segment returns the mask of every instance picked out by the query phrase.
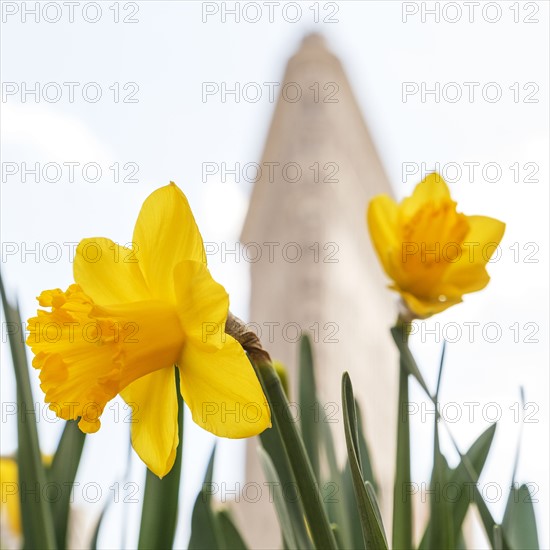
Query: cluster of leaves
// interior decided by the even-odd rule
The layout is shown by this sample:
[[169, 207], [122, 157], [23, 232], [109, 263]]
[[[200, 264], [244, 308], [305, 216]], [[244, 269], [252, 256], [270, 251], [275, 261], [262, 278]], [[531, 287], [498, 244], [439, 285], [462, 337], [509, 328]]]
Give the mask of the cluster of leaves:
[[[259, 456], [266, 478], [274, 488], [274, 503], [285, 549], [343, 548], [383, 550], [390, 548], [377, 501], [378, 485], [373, 470], [360, 412], [349, 376], [345, 373], [342, 380], [342, 402], [347, 459], [343, 467], [338, 466], [332, 432], [317, 394], [311, 345], [307, 337], [301, 341], [298, 400], [301, 413], [299, 426], [295, 425], [279, 379], [269, 370], [270, 380], [260, 375], [263, 384], [271, 387], [268, 394], [273, 415], [273, 427], [261, 434]], [[45, 466], [41, 457], [25, 345], [16, 334], [10, 334], [10, 344], [16, 376], [18, 409], [26, 412], [18, 417], [18, 452], [17, 457], [20, 486], [45, 487], [50, 481], [55, 488], [68, 488], [56, 499], [21, 499], [24, 548], [66, 548], [68, 520], [70, 511], [70, 489], [75, 479], [86, 437], [72, 420], [67, 422], [50, 466]], [[515, 468], [503, 522], [496, 522], [476, 486], [493, 442], [496, 425], [490, 426], [464, 454], [456, 447], [460, 460], [455, 468], [450, 468], [439, 446], [439, 423], [436, 417], [434, 424], [433, 463], [431, 490], [449, 483], [474, 486], [474, 500], [492, 548], [499, 550], [538, 549], [538, 538], [534, 512], [528, 486], [515, 484]], [[171, 473], [161, 480], [147, 470], [138, 548], [172, 548], [177, 523], [182, 451], [180, 444], [176, 461]], [[192, 529], [189, 548], [195, 550], [246, 550], [246, 545], [228, 510], [215, 505], [207, 488], [211, 484], [215, 452], [212, 451], [202, 489], [196, 499], [192, 517]], [[434, 496], [430, 502], [430, 514], [426, 529], [418, 547], [422, 550], [464, 548], [463, 523], [470, 505], [470, 495], [463, 491], [460, 498], [452, 503]], [[408, 418], [398, 424], [395, 491], [392, 532], [393, 548], [414, 548], [412, 537], [412, 502], [402, 497], [402, 489], [410, 480], [410, 439]], [[444, 353], [442, 359], [436, 393], [432, 396], [399, 329], [395, 328], [392, 333], [401, 355], [399, 408], [408, 402], [409, 379], [414, 379], [435, 403], [438, 398]], [[3, 307], [7, 323], [21, 323], [19, 309], [9, 304], [0, 280]], [[300, 499], [286, 499], [282, 488], [290, 485], [298, 488]], [[180, 396], [179, 409], [180, 442], [183, 438], [183, 403]], [[91, 545], [95, 549], [104, 509], [97, 524]], [[337, 487], [338, 498], [324, 498], [323, 487], [330, 491]]]
[[[424, 534], [416, 546], [412, 539], [413, 512], [411, 498], [403, 498], [402, 488], [410, 482], [410, 439], [408, 419], [404, 418], [398, 425], [397, 473], [392, 531], [394, 548], [433, 550], [466, 548], [462, 529], [470, 504], [476, 505], [491, 546], [494, 550], [513, 550], [538, 549], [538, 537], [533, 507], [527, 486], [515, 484], [515, 469], [504, 517], [501, 523], [495, 520], [476, 485], [492, 446], [497, 424], [492, 425], [482, 433], [464, 454], [455, 446], [461, 460], [455, 468], [450, 467], [439, 446], [439, 430], [442, 420], [436, 418], [434, 423], [433, 466], [430, 488], [433, 496], [430, 502], [430, 513]], [[342, 380], [342, 402], [347, 458], [343, 468], [338, 467], [332, 433], [317, 395], [311, 346], [307, 337], [301, 341], [298, 402], [300, 413], [300, 433], [318, 486], [309, 488], [313, 494], [317, 488], [338, 488], [338, 498], [321, 498], [334, 539], [326, 543], [329, 548], [379, 550], [390, 548], [377, 501], [379, 486], [374, 475], [368, 445], [364, 435], [362, 415], [354, 395], [350, 378], [346, 372]], [[286, 499], [281, 488], [290, 483], [296, 486], [296, 476], [284, 447], [278, 440], [280, 435], [275, 426], [261, 435], [260, 459], [268, 482], [272, 482], [274, 501], [285, 549], [309, 549], [322, 547], [313, 539], [303, 499]], [[192, 532], [190, 548], [198, 550], [235, 548], [241, 550], [245, 548], [242, 538], [231, 524], [231, 533], [226, 533], [215, 516], [215, 505], [202, 492], [197, 499], [193, 515]], [[418, 382], [432, 400], [438, 399], [444, 355], [442, 356], [436, 394], [432, 397], [399, 329], [394, 329], [393, 335], [401, 354], [401, 369], [400, 408], [408, 399], [408, 388], [411, 377]], [[463, 490], [454, 502], [436, 496], [446, 484], [452, 484], [456, 487], [474, 487], [473, 503], [470, 492]], [[212, 456], [205, 482], [211, 482]]]

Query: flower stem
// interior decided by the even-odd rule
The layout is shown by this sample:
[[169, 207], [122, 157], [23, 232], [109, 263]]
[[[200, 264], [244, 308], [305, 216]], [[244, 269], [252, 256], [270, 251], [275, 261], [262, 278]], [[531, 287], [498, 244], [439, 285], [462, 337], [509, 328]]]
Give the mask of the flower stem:
[[[407, 490], [411, 485], [410, 450], [409, 401], [409, 390], [408, 386], [409, 374], [401, 356], [399, 372], [399, 388], [397, 418], [397, 441], [396, 464], [394, 488], [393, 503], [392, 545], [393, 549], [412, 549], [412, 507], [411, 496]], [[408, 338], [407, 324], [399, 318], [396, 327], [401, 332], [403, 340], [407, 346]]]
[[293, 419], [293, 415], [289, 408], [289, 404], [280, 379], [273, 366], [268, 352], [264, 350], [258, 337], [253, 331], [248, 330], [244, 322], [229, 312], [226, 325], [225, 331], [238, 341], [248, 354], [269, 403], [271, 413], [274, 417], [273, 428], [278, 430], [283, 450], [287, 455], [302, 501], [307, 522], [315, 548], [319, 550], [337, 550], [337, 544], [324, 507], [321, 493], [301, 436]]
[[253, 362], [253, 364], [267, 397], [272, 413], [275, 417], [278, 428], [295, 477], [314, 544], [316, 549], [336, 549], [337, 545], [323, 504], [322, 497], [303, 443], [292, 417], [288, 402], [280, 381], [270, 361], [265, 360]]

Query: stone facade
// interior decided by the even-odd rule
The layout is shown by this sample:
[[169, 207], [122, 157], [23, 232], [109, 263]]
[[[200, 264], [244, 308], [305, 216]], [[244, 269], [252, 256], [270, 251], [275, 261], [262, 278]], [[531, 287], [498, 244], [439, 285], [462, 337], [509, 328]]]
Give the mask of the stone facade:
[[[300, 49], [289, 61], [284, 80], [283, 93], [278, 101], [261, 161], [262, 175], [255, 184], [241, 239], [243, 244], [258, 243], [264, 253], [260, 261], [251, 264], [251, 295], [249, 320], [260, 325], [264, 347], [287, 367], [291, 383], [291, 400], [296, 398], [298, 344], [293, 342], [299, 330], [308, 331], [313, 341], [318, 390], [331, 418], [339, 458], [343, 463], [345, 450], [340, 391], [342, 373], [348, 370], [365, 419], [367, 438], [373, 453], [374, 468], [384, 496], [381, 502], [385, 525], [391, 533], [391, 505], [395, 454], [397, 377], [398, 359], [388, 330], [395, 320], [397, 308], [370, 242], [366, 225], [366, 209], [369, 199], [380, 193], [392, 194], [387, 177], [340, 62], [326, 47], [320, 35], [310, 35], [305, 38]], [[263, 498], [258, 504], [242, 503], [237, 512], [251, 548], [274, 548], [279, 546], [279, 534], [273, 506]], [[257, 439], [248, 442], [246, 481], [262, 483], [264, 479], [256, 455]], [[269, 247], [273, 252], [272, 257], [265, 253]]]

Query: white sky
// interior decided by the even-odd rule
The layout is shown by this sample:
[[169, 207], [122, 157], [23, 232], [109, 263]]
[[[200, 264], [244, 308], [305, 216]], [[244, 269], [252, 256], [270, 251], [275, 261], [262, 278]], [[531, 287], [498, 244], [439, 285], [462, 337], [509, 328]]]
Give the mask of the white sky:
[[[256, 103], [212, 96], [202, 102], [202, 83], [259, 83], [281, 81], [286, 62], [309, 31], [321, 32], [343, 63], [398, 198], [410, 193], [421, 174], [402, 177], [403, 163], [425, 163], [429, 172], [439, 164], [458, 163], [463, 176], [449, 186], [462, 211], [494, 216], [507, 222], [501, 259], [490, 266], [490, 287], [426, 324], [498, 322], [504, 334], [497, 344], [478, 339], [471, 345], [465, 335], [449, 348], [440, 401], [498, 403], [503, 417], [484, 482], [509, 483], [518, 429], [512, 410], [523, 384], [527, 400], [537, 405], [536, 422], [525, 426], [518, 480], [536, 483], [541, 547], [548, 547], [548, 427], [548, 66], [548, 2], [492, 2], [492, 8], [472, 5], [474, 21], [470, 23], [467, 4], [440, 2], [440, 22], [422, 12], [436, 3], [390, 1], [300, 2], [301, 16], [292, 24], [297, 9], [284, 2], [273, 5], [272, 23], [266, 3], [257, 3], [236, 22], [229, 13], [222, 22], [222, 9], [203, 20], [203, 10], [215, 10], [214, 4], [189, 1], [120, 2], [118, 16], [136, 19], [138, 23], [115, 23], [114, 2], [101, 2], [101, 15], [95, 24], [83, 20], [96, 18], [95, 7], [76, 6], [72, 24], [67, 7], [55, 2], [37, 23], [32, 14], [22, 21], [22, 4], [3, 2], [1, 73], [4, 88], [1, 106], [2, 202], [2, 274], [12, 297], [17, 295], [25, 319], [35, 312], [35, 298], [42, 289], [68, 286], [72, 274], [67, 244], [91, 236], [107, 236], [120, 243], [129, 242], [140, 204], [151, 191], [173, 179], [187, 193], [205, 241], [237, 241], [252, 184], [242, 181], [201, 180], [203, 162], [258, 162], [274, 107], [266, 92]], [[99, 483], [106, 503], [113, 481], [122, 481], [126, 459], [127, 428], [114, 422], [115, 408], [99, 434], [89, 439], [78, 481]], [[186, 423], [182, 515], [189, 517], [213, 437]], [[233, 312], [247, 319], [248, 282], [247, 263], [211, 258], [213, 274], [230, 292]], [[34, 181], [31, 174], [23, 184], [20, 171], [23, 164], [78, 162], [73, 183], [66, 168], [59, 182]], [[230, 482], [242, 480], [242, 443], [222, 441], [224, 459], [218, 461], [217, 477]], [[415, 423], [416, 479], [426, 479], [429, 461], [423, 448], [431, 439], [431, 423]], [[434, 382], [439, 347], [429, 335], [424, 346], [417, 337], [412, 344], [427, 379]], [[461, 445], [468, 446], [487, 424], [477, 413], [474, 422], [460, 421], [451, 427]], [[123, 507], [115, 505], [100, 542], [104, 545], [118, 544]], [[13, 377], [4, 345], [1, 396], [3, 404], [15, 400]], [[429, 94], [422, 103], [420, 93], [402, 99], [402, 85], [433, 88], [436, 81], [445, 92], [437, 103]], [[54, 450], [61, 424], [40, 422], [41, 443], [46, 454]], [[2, 419], [2, 454], [14, 451], [16, 443], [14, 418]], [[22, 87], [32, 88], [37, 81], [54, 98], [57, 84], [64, 94], [57, 103], [22, 95]], [[81, 166], [90, 162], [99, 163], [103, 175], [97, 183], [83, 181]], [[131, 163], [137, 163], [136, 182], [114, 182], [113, 163], [119, 163], [121, 177], [130, 176]], [[128, 480], [142, 485], [143, 467], [134, 458]], [[88, 82], [89, 98], [99, 86], [103, 97], [94, 104], [82, 99], [82, 90]], [[185, 520], [178, 529], [177, 544], [184, 545], [189, 533]], [[22, 247], [32, 248], [39, 242], [39, 258], [21, 255]], [[139, 518], [139, 504], [128, 505], [131, 525]], [[486, 181], [494, 176], [489, 162], [503, 170], [499, 181]], [[510, 326], [518, 322], [521, 342], [515, 343]], [[69, 101], [67, 82], [76, 82], [74, 102]], [[538, 343], [522, 342], [534, 326]], [[505, 503], [501, 500], [491, 506], [499, 518]], [[316, 11], [323, 18], [339, 20], [332, 23], [314, 22]], [[467, 163], [478, 163], [470, 183]], [[58, 261], [49, 261], [57, 251], [56, 242], [63, 251]], [[514, 183], [514, 163], [519, 163], [519, 181]], [[457, 87], [458, 82], [463, 99], [453, 103]], [[500, 88], [500, 101], [486, 101]], [[463, 16], [453, 24], [457, 5]], [[524, 263], [531, 251], [537, 263]], [[100, 504], [85, 504], [99, 514]], [[257, 23], [248, 22], [257, 12], [261, 17]], [[449, 177], [454, 178], [453, 165], [448, 165]], [[34, 396], [42, 399], [37, 383]], [[131, 534], [125, 544], [136, 544]], [[137, 103], [122, 103], [124, 96]], [[83, 504], [82, 492], [75, 499]]]

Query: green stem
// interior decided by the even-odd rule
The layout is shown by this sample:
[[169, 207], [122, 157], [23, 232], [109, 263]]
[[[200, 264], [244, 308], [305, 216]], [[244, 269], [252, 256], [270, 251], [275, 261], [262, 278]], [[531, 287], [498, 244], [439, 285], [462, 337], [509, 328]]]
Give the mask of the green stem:
[[315, 547], [319, 550], [336, 550], [337, 546], [325, 509], [322, 502], [322, 497], [302, 440], [293, 421], [288, 402], [279, 378], [269, 361], [252, 361], [252, 362], [268, 399], [269, 404], [291, 465], [302, 500], [305, 513]]
[[[397, 416], [397, 441], [396, 464], [393, 503], [392, 547], [397, 550], [408, 550], [413, 547], [412, 542], [412, 507], [411, 496], [407, 490], [411, 485], [410, 450], [409, 399], [409, 390], [408, 385], [409, 375], [402, 358], [400, 358], [398, 407]], [[406, 347], [408, 339], [407, 325], [398, 320], [397, 326], [401, 330]]]

